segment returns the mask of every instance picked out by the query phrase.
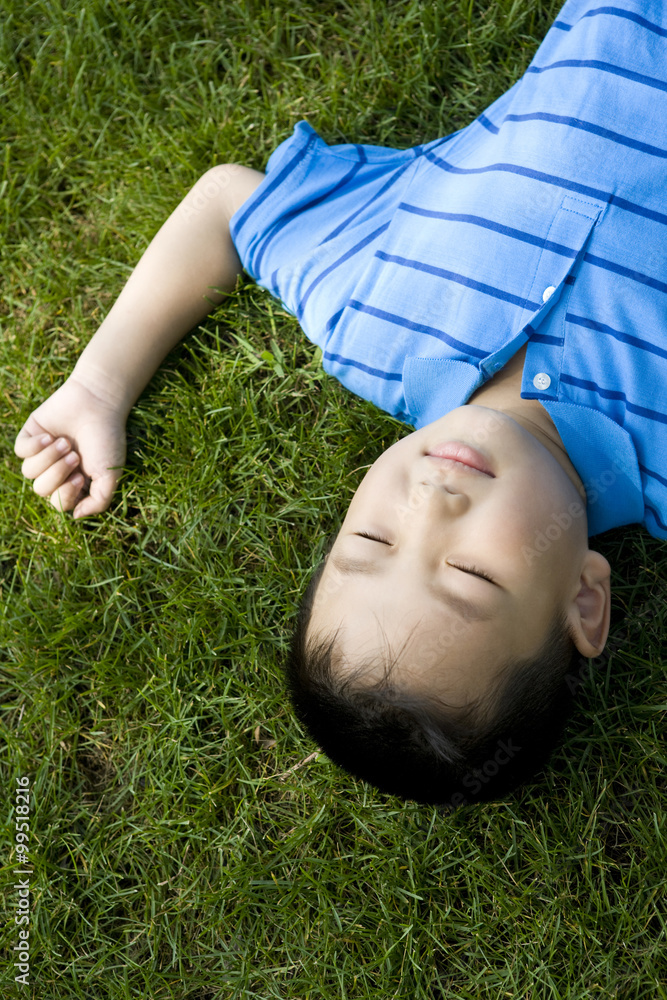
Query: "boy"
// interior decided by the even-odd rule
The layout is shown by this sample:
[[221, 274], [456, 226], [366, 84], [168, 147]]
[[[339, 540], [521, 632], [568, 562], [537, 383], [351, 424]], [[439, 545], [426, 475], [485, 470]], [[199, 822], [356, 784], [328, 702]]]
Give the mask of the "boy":
[[218, 302], [243, 267], [296, 314], [308, 336], [322, 347], [325, 367], [346, 385], [418, 429], [381, 455], [357, 491], [331, 553], [309, 586], [287, 669], [296, 710], [332, 759], [385, 790], [427, 802], [459, 804], [502, 795], [542, 765], [562, 725], [569, 702], [565, 676], [573, 656], [597, 656], [604, 647], [609, 625], [609, 565], [586, 538], [616, 525], [642, 521], [657, 537], [667, 537], [667, 343], [665, 165], [667, 158], [667, 16], [658, 2], [595, 7], [591, 0], [568, 0], [521, 81], [461, 133], [405, 151], [355, 146], [328, 147], [303, 122], [270, 159], [266, 176], [240, 167], [216, 167], [203, 177], [159, 233], [66, 383], [30, 416], [15, 448], [38, 493], [78, 517], [105, 510], [124, 462], [124, 423], [130, 408], [168, 350]]

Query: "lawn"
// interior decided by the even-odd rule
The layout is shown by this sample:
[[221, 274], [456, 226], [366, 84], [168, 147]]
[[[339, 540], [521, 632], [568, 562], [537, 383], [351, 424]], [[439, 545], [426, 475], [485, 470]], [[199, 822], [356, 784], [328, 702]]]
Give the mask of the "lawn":
[[[134, 0], [0, 0], [0, 282], [0, 403], [2, 418], [0, 697], [4, 914], [0, 968], [1, 995], [56, 1000], [83, 998], [358, 1000], [667, 998], [665, 765], [667, 547], [636, 528], [610, 532], [598, 544], [615, 568], [612, 635], [606, 656], [582, 670], [577, 713], [546, 777], [504, 801], [447, 812], [385, 797], [335, 768], [312, 744], [290, 713], [280, 667], [301, 592], [367, 465], [406, 428], [347, 392], [322, 372], [317, 353], [281, 306], [247, 282], [172, 353], [130, 414], [128, 467], [109, 513], [77, 523], [50, 508], [21, 477], [12, 442], [28, 413], [64, 379], [157, 228], [200, 174], [217, 162], [238, 161], [262, 170], [271, 151], [305, 117], [329, 143], [352, 141], [406, 147], [463, 127], [522, 74], [561, 4], [555, 0], [250, 0], [224, 3]], [[16, 790], [20, 777], [30, 780], [30, 985], [17, 985]]]

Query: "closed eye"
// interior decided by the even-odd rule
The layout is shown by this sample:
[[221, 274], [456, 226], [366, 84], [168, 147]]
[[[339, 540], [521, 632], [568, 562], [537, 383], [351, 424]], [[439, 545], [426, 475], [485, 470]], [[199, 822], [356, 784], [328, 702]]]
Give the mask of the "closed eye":
[[[483, 571], [476, 567], [472, 566], [450, 563], [451, 566], [461, 571], [478, 577], [485, 580], [494, 585], [499, 586], [493, 578]], [[362, 537], [380, 543], [387, 545], [392, 545], [388, 540], [368, 532], [361, 531], [355, 533], [358, 537]]]
[[392, 545], [389, 541], [385, 539], [367, 532], [356, 532], [357, 536], [369, 539], [387, 545]]
[[452, 567], [469, 574], [474, 575], [496, 585], [496, 581], [483, 571], [473, 566], [467, 566], [459, 564], [450, 564]]

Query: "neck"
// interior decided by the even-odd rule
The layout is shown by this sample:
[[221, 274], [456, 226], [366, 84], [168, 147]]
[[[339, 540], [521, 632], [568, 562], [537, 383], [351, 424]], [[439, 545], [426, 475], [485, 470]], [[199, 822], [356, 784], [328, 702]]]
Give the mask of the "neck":
[[586, 492], [581, 480], [569, 457], [553, 421], [539, 400], [521, 398], [521, 385], [527, 344], [525, 344], [499, 373], [473, 393], [468, 402], [498, 410], [513, 419], [536, 438], [550, 453], [561, 466], [585, 502]]

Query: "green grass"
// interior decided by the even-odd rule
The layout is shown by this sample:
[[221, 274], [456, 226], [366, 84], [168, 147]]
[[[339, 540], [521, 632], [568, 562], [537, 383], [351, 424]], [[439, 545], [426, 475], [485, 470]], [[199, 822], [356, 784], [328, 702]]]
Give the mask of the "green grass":
[[109, 514], [80, 524], [51, 510], [22, 480], [11, 442], [26, 416], [66, 375], [153, 233], [201, 172], [217, 162], [236, 161], [260, 168], [297, 120], [306, 117], [327, 140], [408, 146], [462, 127], [519, 77], [560, 6], [555, 0], [505, 0], [202, 2], [0, 0], [1, 256], [0, 402], [4, 442], [0, 555], [3, 615], [0, 623], [4, 902], [0, 972], [3, 996], [14, 995], [14, 791], [17, 774], [33, 782], [31, 985], [19, 995], [37, 998], [234, 998], [474, 1000], [667, 997], [665, 764], [664, 740], [667, 547], [635, 529], [610, 533], [600, 544], [616, 569], [612, 653], [584, 675], [578, 713], [546, 779], [503, 802], [447, 814], [385, 798], [318, 758], [289, 711], [279, 664], [302, 588], [367, 464], [404, 430], [322, 374], [315, 352], [280, 306], [248, 284], [172, 354], [131, 413], [127, 474]]

